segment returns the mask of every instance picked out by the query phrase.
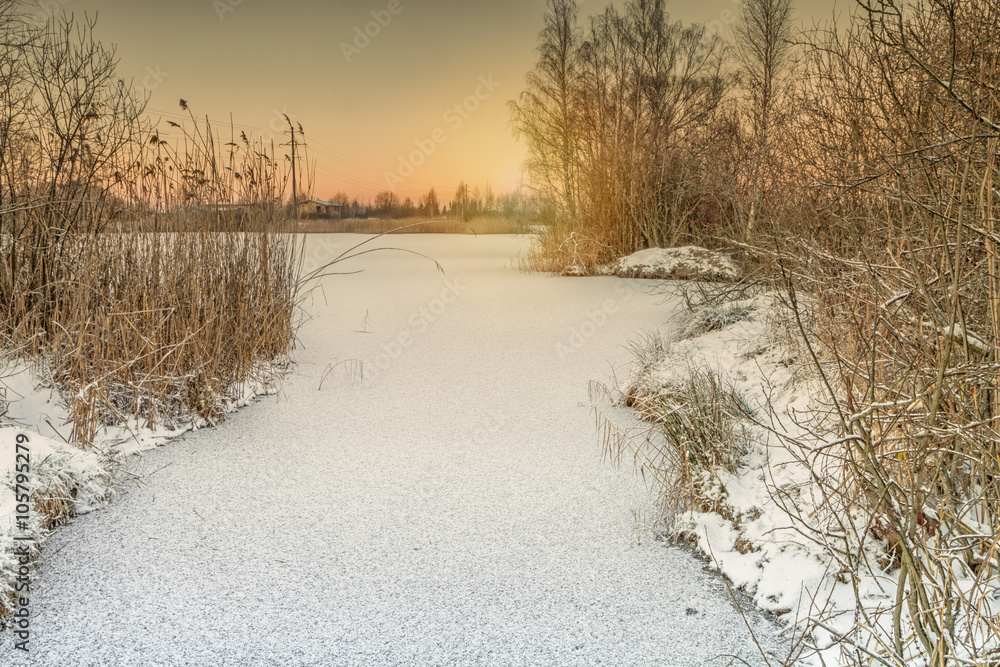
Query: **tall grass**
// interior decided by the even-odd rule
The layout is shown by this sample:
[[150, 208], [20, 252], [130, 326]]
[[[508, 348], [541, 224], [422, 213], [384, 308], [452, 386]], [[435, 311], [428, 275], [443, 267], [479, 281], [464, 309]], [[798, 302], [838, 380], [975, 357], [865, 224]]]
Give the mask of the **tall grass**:
[[292, 319], [297, 296], [299, 247], [294, 236], [282, 233], [280, 198], [287, 176], [272, 146], [205, 121], [152, 128], [144, 119], [142, 100], [116, 78], [114, 54], [93, 37], [93, 23], [79, 24], [71, 16], [54, 18], [41, 30], [25, 23], [16, 3], [2, 2], [6, 45], [16, 37], [26, 44], [19, 50], [3, 47], [3, 84], [23, 101], [21, 108], [4, 108], [0, 124], [0, 257], [0, 349], [31, 359], [48, 374], [70, 408], [72, 441], [91, 445], [104, 427], [135, 421], [151, 426], [220, 420], [229, 402], [240, 397], [244, 384], [262, 381], [270, 365], [280, 362], [294, 340]]
[[601, 266], [617, 258], [621, 253], [611, 246], [600, 240], [601, 235], [590, 235], [563, 221], [556, 221], [555, 223], [545, 226], [536, 232], [534, 245], [521, 261], [521, 268], [528, 271], [535, 271], [557, 273], [564, 275], [591, 275], [596, 273]]
[[115, 233], [75, 239], [73, 277], [60, 275], [52, 290], [57, 303], [51, 314], [51, 333], [37, 337], [37, 354], [45, 359], [50, 375], [71, 408], [73, 440], [90, 444], [102, 428], [139, 417], [149, 426], [166, 425], [169, 429], [197, 418], [213, 423], [224, 417], [228, 402], [241, 398], [244, 382], [264, 383], [273, 369], [268, 366], [284, 357], [293, 338], [292, 319], [296, 278], [293, 247], [289, 239], [264, 233], [196, 232], [168, 234]]
[[[260, 168], [259, 147], [244, 146], [242, 157], [217, 151], [207, 122], [201, 140], [185, 132], [184, 160], [166, 163], [145, 153], [143, 172], [151, 186], [99, 234], [69, 235], [61, 241], [60, 261], [54, 264], [45, 314], [30, 311], [13, 320], [12, 343], [31, 335], [35, 353], [46, 359], [51, 377], [71, 407], [73, 440], [90, 444], [101, 428], [139, 417], [147, 426], [174, 426], [196, 418], [214, 423], [223, 417], [230, 402], [242, 398], [246, 383], [263, 384], [273, 374], [294, 340], [293, 317], [297, 295], [299, 246], [294, 235], [277, 232], [283, 225], [273, 197], [260, 197], [275, 186], [274, 160]], [[202, 191], [182, 203], [149, 213], [145, 207], [149, 198], [165, 202], [192, 182]], [[271, 181], [266, 191], [235, 193], [229, 173], [253, 175], [238, 179]], [[218, 211], [233, 200], [244, 204], [237, 215]], [[152, 222], [156, 228], [186, 230], [143, 232]], [[236, 168], [212, 170], [224, 160]]]

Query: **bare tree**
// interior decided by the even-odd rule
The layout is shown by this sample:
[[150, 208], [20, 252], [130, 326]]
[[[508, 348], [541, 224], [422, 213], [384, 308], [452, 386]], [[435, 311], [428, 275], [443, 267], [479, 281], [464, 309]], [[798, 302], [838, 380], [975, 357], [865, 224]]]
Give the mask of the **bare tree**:
[[388, 218], [396, 217], [400, 211], [401, 203], [399, 196], [391, 191], [382, 191], [376, 194], [375, 201], [375, 208], [379, 215]]
[[584, 170], [587, 181], [588, 217], [610, 232], [609, 243], [621, 253], [645, 247], [675, 243], [694, 229], [706, 137], [729, 87], [729, 80], [722, 74], [723, 48], [720, 39], [707, 35], [704, 26], [671, 22], [663, 0], [637, 0], [627, 3], [622, 13], [612, 6], [594, 20], [582, 50], [584, 64], [583, 87], [587, 92], [582, 105]]
[[18, 180], [18, 166], [30, 140], [29, 113], [32, 91], [29, 79], [29, 60], [38, 35], [18, 11], [20, 3], [16, 0], [0, 0], [0, 97], [5, 101], [0, 107], [0, 231], [11, 233], [14, 209], [19, 203], [20, 189], [14, 185]]
[[543, 186], [545, 195], [558, 205], [562, 213], [574, 220], [577, 214], [577, 168], [579, 71], [578, 66], [579, 32], [577, 25], [577, 4], [575, 0], [548, 0], [544, 21], [546, 25], [539, 36], [539, 60], [535, 70], [526, 76], [526, 88], [517, 99], [509, 102], [515, 135], [525, 139], [529, 153], [527, 166], [534, 179]]
[[113, 49], [106, 48], [93, 37], [93, 20], [78, 21], [71, 15], [52, 16], [42, 28], [31, 25], [21, 11], [21, 2], [0, 3], [0, 82], [5, 102], [0, 113], [0, 226], [10, 244], [2, 248], [7, 256], [0, 281], [0, 295], [7, 304], [18, 294], [17, 304], [26, 311], [36, 310], [43, 323], [47, 321], [55, 265], [72, 259], [64, 256], [73, 247], [63, 242], [68, 233], [100, 231], [113, 217], [114, 188], [136, 180], [136, 154], [143, 136], [140, 119], [145, 100], [137, 99], [128, 85], [116, 77], [117, 60]]
[[[880, 572], [894, 575], [895, 604], [878, 619], [859, 621], [851, 634], [865, 645], [881, 645], [886, 664], [956, 665], [995, 659], [996, 617], [983, 603], [996, 587], [1000, 508], [997, 355], [1000, 344], [998, 250], [995, 223], [1000, 191], [996, 190], [1000, 120], [997, 92], [1000, 58], [993, 36], [1000, 28], [1000, 4], [978, 0], [882, 0], [859, 3], [848, 24], [827, 27], [810, 35], [806, 83], [799, 92], [805, 104], [799, 170], [810, 174], [817, 224], [783, 253], [790, 302], [796, 305], [795, 290], [807, 291], [817, 302], [806, 327], [799, 321], [801, 340], [809, 347], [816, 371], [826, 379], [831, 416], [845, 438], [842, 472], [832, 480], [827, 508], [833, 520], [861, 512], [871, 531], [842, 531], [836, 558], [855, 581], [866, 573], [859, 545], [873, 538], [880, 541]], [[792, 235], [785, 229], [772, 246], [783, 247]], [[890, 628], [887, 638], [872, 629]]]
[[752, 232], [766, 197], [766, 191], [773, 179], [771, 169], [775, 146], [784, 124], [791, 83], [788, 75], [792, 62], [792, 0], [746, 0], [742, 3], [738, 22], [734, 26], [736, 45], [735, 52], [741, 65], [748, 102], [746, 110], [752, 130], [752, 153], [749, 166], [749, 205], [745, 215], [746, 232]]
[[434, 188], [432, 187], [420, 200], [418, 205], [423, 215], [431, 217], [437, 217], [440, 213], [440, 205], [438, 197]]

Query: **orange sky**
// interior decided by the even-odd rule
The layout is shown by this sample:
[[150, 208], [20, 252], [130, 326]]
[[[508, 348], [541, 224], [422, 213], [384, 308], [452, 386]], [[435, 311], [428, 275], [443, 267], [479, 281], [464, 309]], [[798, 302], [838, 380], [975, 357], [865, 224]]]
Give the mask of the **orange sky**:
[[[154, 3], [131, 0], [29, 0], [28, 5], [55, 6], [80, 14], [98, 14], [97, 36], [118, 46], [119, 75], [149, 89], [152, 115], [176, 120], [179, 99], [186, 99], [197, 116], [207, 114], [217, 123], [228, 122], [230, 111], [239, 129], [248, 129], [286, 141], [283, 112], [304, 126], [311, 156], [317, 163], [313, 196], [328, 198], [340, 190], [365, 199], [386, 188], [416, 199], [432, 185], [444, 201], [449, 201], [459, 180], [504, 191], [517, 187], [524, 150], [510, 134], [506, 102], [520, 92], [525, 73], [534, 66], [536, 36], [541, 27], [545, 0], [284, 0], [176, 0]], [[728, 33], [737, 5], [734, 0], [680, 0], [667, 4], [673, 18], [707, 23]], [[826, 0], [811, 0], [801, 14], [830, 13], [834, 5]], [[583, 0], [580, 15], [603, 10], [607, 0]], [[358, 37], [367, 27], [370, 38]]]

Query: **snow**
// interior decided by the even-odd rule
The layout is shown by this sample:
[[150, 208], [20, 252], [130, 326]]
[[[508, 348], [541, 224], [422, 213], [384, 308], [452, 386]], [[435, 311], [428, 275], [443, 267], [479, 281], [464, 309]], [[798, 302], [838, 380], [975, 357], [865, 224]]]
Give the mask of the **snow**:
[[[127, 460], [142, 483], [129, 483], [106, 509], [77, 518], [48, 538], [34, 593], [31, 664], [199, 665], [278, 664], [463, 664], [548, 665], [725, 664], [735, 654], [748, 664], [764, 664], [720, 579], [689, 552], [656, 540], [637, 525], [652, 511], [653, 498], [630, 469], [618, 470], [602, 460], [587, 383], [624, 373], [630, 356], [621, 344], [637, 331], [659, 329], [678, 310], [644, 289], [648, 282], [603, 276], [571, 279], [517, 272], [516, 256], [530, 245], [525, 237], [400, 235], [388, 241], [439, 260], [447, 274], [415, 255], [373, 254], [356, 261], [364, 273], [329, 277], [315, 293], [283, 390], [213, 428], [200, 429]], [[367, 237], [310, 237], [310, 254], [325, 256]], [[781, 651], [773, 625], [750, 611], [749, 621], [767, 650]], [[0, 644], [0, 661], [20, 665], [7, 637]], [[623, 421], [636, 420], [629, 410], [604, 407]]]
[[6, 405], [6, 421], [11, 424], [30, 425], [31, 429], [53, 439], [62, 441], [70, 435], [64, 426], [68, 421], [68, 413], [52, 386], [43, 386], [38, 382], [39, 369], [33, 369], [23, 362], [16, 361], [10, 363], [3, 373], [0, 373], [0, 387], [2, 387]]
[[942, 333], [951, 338], [961, 345], [967, 344], [969, 348], [978, 353], [984, 355], [989, 355], [992, 351], [992, 347], [978, 336], [967, 331], [961, 325], [957, 324], [950, 328], [944, 328]]
[[[693, 368], [713, 370], [758, 409], [757, 444], [736, 472], [717, 471], [720, 496], [733, 519], [722, 518], [719, 513], [694, 511], [676, 518], [673, 530], [697, 539], [699, 548], [709, 555], [735, 586], [751, 595], [756, 606], [790, 620], [810, 615], [810, 595], [823, 599], [832, 595], [839, 610], [853, 610], [853, 594], [848, 587], [837, 583], [834, 559], [825, 549], [803, 537], [781, 505], [775, 501], [776, 489], [792, 492], [795, 505], [804, 515], [815, 509], [809, 497], [812, 470], [798, 463], [804, 453], [793, 451], [774, 431], [792, 438], [804, 435], [796, 429], [799, 416], [809, 412], [818, 388], [793, 372], [802, 362], [768, 331], [767, 321], [776, 305], [770, 296], [759, 296], [749, 301], [745, 319], [705, 332], [698, 322], [705, 317], [678, 318], [667, 353], [649, 369], [634, 369], [622, 388], [626, 393], [638, 385], [642, 393], [656, 393], [660, 387], [670, 387]], [[744, 555], [735, 544], [740, 536], [754, 549]]]
[[[820, 534], [833, 535], [842, 525], [824, 504], [823, 491], [816, 480], [831, 481], [844, 455], [835, 435], [813, 416], [824, 408], [819, 403], [824, 393], [806, 365], [768, 323], [781, 319], [781, 306], [773, 296], [764, 295], [725, 307], [708, 307], [685, 317], [676, 317], [660, 356], [654, 363], [634, 363], [621, 388], [622, 395], [640, 397], [670, 392], [691, 369], [709, 369], [757, 408], [756, 444], [735, 473], [717, 470], [715, 497], [725, 506], [725, 517], [719, 512], [691, 511], [675, 518], [670, 530], [693, 542], [735, 586], [750, 595], [758, 608], [773, 612], [800, 635], [807, 628], [820, 651], [804, 654], [800, 664], [830, 665], [857, 664], [832, 639], [846, 635], [870, 647], [892, 645], [891, 615], [899, 572], [861, 571], [855, 584], [871, 628], [858, 634], [854, 625], [859, 602], [831, 547], [845, 548], [844, 543], [833, 537], [826, 543]], [[856, 562], [877, 564], [885, 544], [867, 535], [850, 536]], [[977, 596], [987, 618], [996, 611], [987, 598]], [[870, 518], [852, 512], [853, 525], [866, 526]], [[743, 314], [728, 322], [726, 312]], [[712, 320], [724, 326], [706, 327]]]
[[74, 447], [24, 430], [13, 428], [1, 428], [0, 434], [0, 477], [5, 482], [0, 495], [0, 535], [9, 535], [14, 529], [15, 502], [12, 487], [15, 478], [16, 439], [19, 434], [27, 435], [30, 454], [32, 488], [55, 489], [62, 487], [75, 499], [75, 506], [78, 514], [84, 514], [100, 507], [107, 495], [109, 488], [106, 468], [99, 454]]
[[692, 279], [718, 281], [733, 281], [738, 279], [741, 274], [739, 267], [732, 259], [723, 253], [711, 251], [695, 246], [688, 246], [676, 248], [653, 248], [639, 251], [621, 259], [610, 268], [615, 275], [627, 278]]
[[[32, 508], [29, 512], [27, 525], [17, 524], [16, 467], [18, 454], [27, 454], [30, 467], [29, 484], [33, 492], [72, 500], [76, 513], [85, 514], [101, 506], [112, 494], [110, 473], [104, 459], [94, 452], [85, 452], [64, 443], [37, 434], [10, 427], [0, 429], [0, 593], [5, 595], [14, 588], [18, 558], [14, 552], [15, 545], [29, 548], [32, 559], [37, 558], [44, 539], [48, 532], [39, 513]], [[28, 436], [27, 442], [22, 444], [22, 449], [17, 449], [17, 437], [22, 434]], [[15, 542], [15, 537], [32, 538], [27, 542]]]
[[[7, 596], [14, 586], [17, 561], [13, 554], [17, 545], [15, 536], [31, 536], [30, 547], [33, 560], [41, 553], [52, 529], [43, 525], [44, 517], [32, 508], [27, 531], [16, 529], [15, 490], [16, 436], [23, 433], [29, 437], [31, 466], [29, 484], [35, 499], [40, 495], [60, 498], [69, 505], [71, 514], [83, 515], [102, 507], [115, 496], [116, 473], [130, 474], [128, 456], [160, 446], [187, 432], [209, 426], [200, 416], [168, 428], [161, 425], [153, 429], [134, 416], [125, 423], [104, 428], [93, 445], [86, 451], [67, 443], [72, 431], [68, 409], [51, 383], [45, 380], [46, 371], [43, 365], [14, 360], [8, 362], [0, 377], [6, 413], [0, 418], [0, 556], [0, 596]], [[272, 364], [263, 364], [253, 376], [229, 390], [225, 410], [231, 414], [259, 397], [274, 392], [279, 370]]]

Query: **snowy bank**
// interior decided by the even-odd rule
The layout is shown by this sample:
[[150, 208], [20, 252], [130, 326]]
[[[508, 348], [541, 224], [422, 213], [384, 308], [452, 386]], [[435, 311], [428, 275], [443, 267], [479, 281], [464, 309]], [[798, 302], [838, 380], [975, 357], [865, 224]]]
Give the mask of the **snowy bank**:
[[29, 596], [25, 586], [31, 579], [22, 566], [27, 566], [38, 557], [43, 540], [51, 528], [64, 519], [96, 509], [112, 495], [112, 477], [106, 457], [94, 451], [85, 451], [35, 433], [11, 427], [0, 428], [0, 577], [0, 628], [4, 617], [14, 610], [15, 589], [21, 597]]
[[[874, 517], [855, 506], [845, 509], [831, 503], [832, 490], [842, 484], [845, 441], [825, 416], [829, 414], [820, 384], [782, 330], [788, 315], [775, 297], [761, 295], [751, 299], [700, 308], [676, 325], [673, 335], [647, 342], [620, 389], [622, 403], [638, 407], [667, 405], [667, 422], [656, 438], [629, 433], [640, 463], [664, 462], [649, 453], [663, 452], [676, 411], [687, 408], [676, 399], [693, 373], [711, 373], [730, 395], [738, 395], [749, 407], [743, 418], [748, 428], [736, 467], [700, 468], [689, 488], [693, 497], [681, 508], [675, 494], [664, 509], [666, 529], [674, 538], [696, 546], [735, 587], [751, 595], [755, 604], [788, 624], [787, 634], [797, 639], [800, 652], [796, 664], [854, 665], [861, 654], [873, 664], [894, 664], [892, 618], [900, 579], [891, 544], [878, 531]], [[958, 628], [978, 649], [967, 653], [972, 663], [998, 646], [998, 639], [986, 626]], [[958, 579], [987, 620], [1000, 612], [1000, 589], [975, 592], [969, 577]], [[913, 634], [901, 637], [916, 660]], [[903, 608], [904, 626], [909, 613]]]
[[611, 267], [613, 273], [620, 277], [631, 278], [676, 279], [732, 282], [740, 279], [741, 272], [737, 264], [727, 255], [695, 246], [687, 246], [676, 248], [653, 248], [639, 251], [621, 259]]
[[739, 303], [704, 308], [684, 319], [643, 363], [636, 363], [620, 389], [624, 403], [635, 405], [673, 399], [693, 371], [714, 373], [731, 394], [739, 393], [755, 412], [746, 419], [753, 435], [747, 438], [745, 451], [734, 471], [717, 468], [698, 478], [691, 505], [666, 518], [666, 530], [677, 539], [696, 546], [739, 589], [751, 595], [756, 605], [788, 622], [810, 615], [810, 596], [833, 599], [839, 609], [852, 609], [853, 594], [849, 586], [838, 581], [834, 558], [822, 548], [804, 537], [786, 510], [782, 495], [806, 512], [811, 499], [811, 470], [798, 462], [805, 457], [790, 450], [770, 429], [794, 430], [798, 415], [808, 412], [814, 387], [793, 372], [800, 360], [767, 332], [768, 311], [777, 306], [770, 297], [760, 296]]
[[[0, 379], [5, 413], [0, 418], [0, 608], [0, 630], [15, 607], [14, 591], [21, 571], [24, 549], [28, 549], [28, 560], [33, 563], [40, 556], [46, 536], [59, 524], [72, 517], [98, 509], [114, 497], [116, 475], [130, 456], [165, 444], [184, 433], [214, 425], [195, 415], [157, 415], [151, 427], [149, 420], [133, 416], [121, 423], [103, 426], [94, 444], [86, 450], [67, 443], [71, 420], [67, 402], [50, 382], [41, 377], [42, 367], [13, 361]], [[225, 397], [224, 412], [228, 414], [248, 405], [258, 397], [274, 393], [287, 363], [263, 364], [253, 376], [229, 388]], [[30, 494], [26, 504], [24, 493]]]

